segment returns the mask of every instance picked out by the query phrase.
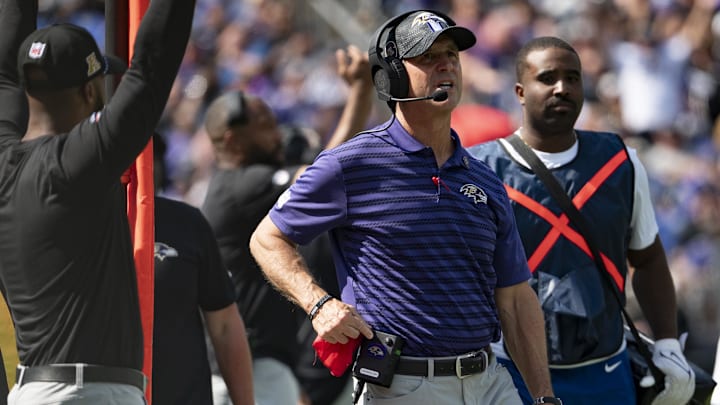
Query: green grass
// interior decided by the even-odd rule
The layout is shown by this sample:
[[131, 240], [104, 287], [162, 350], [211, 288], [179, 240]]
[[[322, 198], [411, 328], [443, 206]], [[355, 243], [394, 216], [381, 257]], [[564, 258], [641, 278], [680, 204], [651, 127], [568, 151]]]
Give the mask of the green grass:
[[0, 296], [0, 347], [2, 352], [8, 383], [11, 388], [14, 383], [15, 370], [18, 360], [15, 343], [14, 328], [6, 305], [1, 295]]

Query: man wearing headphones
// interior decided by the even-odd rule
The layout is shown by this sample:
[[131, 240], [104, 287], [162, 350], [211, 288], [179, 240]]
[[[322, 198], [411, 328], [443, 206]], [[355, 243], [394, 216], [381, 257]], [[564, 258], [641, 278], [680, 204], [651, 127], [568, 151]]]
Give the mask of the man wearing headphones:
[[[396, 342], [404, 341], [401, 355], [392, 369], [393, 379], [373, 382], [378, 373], [356, 366], [356, 379], [369, 381], [364, 396], [365, 404], [470, 403], [521, 404], [508, 372], [497, 364], [488, 344], [499, 339], [501, 329], [536, 403], [562, 403], [553, 394], [548, 373], [542, 313], [535, 295], [527, 282], [530, 275], [507, 195], [500, 180], [489, 168], [469, 155], [450, 126], [451, 113], [461, 99], [462, 77], [459, 52], [476, 44], [475, 35], [438, 12], [421, 10], [400, 15], [383, 24], [374, 35], [369, 52], [373, 79], [378, 95], [395, 113], [389, 122], [323, 153], [280, 198], [252, 235], [250, 249], [270, 282], [308, 313], [319, 336], [329, 344], [343, 344], [360, 337], [370, 340], [360, 349], [359, 360], [368, 355], [377, 360], [395, 356]], [[331, 297], [314, 279], [297, 252], [296, 244], [305, 244], [329, 230], [342, 297]]]
[[[230, 270], [236, 291], [238, 306], [246, 326], [253, 359], [253, 375], [256, 404], [297, 404], [300, 398], [300, 387], [293, 372], [300, 349], [297, 336], [300, 325], [296, 308], [276, 291], [265, 279], [249, 252], [248, 245], [251, 233], [276, 200], [306, 166], [285, 164], [282, 134], [271, 109], [261, 98], [237, 91], [231, 91], [219, 97], [209, 106], [205, 121], [206, 130], [215, 150], [218, 170], [213, 174], [202, 209], [210, 224], [217, 239], [225, 266]], [[329, 146], [336, 145], [358, 132], [365, 123], [369, 114], [372, 89], [369, 77], [368, 57], [358, 47], [350, 46], [345, 50], [337, 50], [338, 73], [351, 86], [348, 100], [335, 132], [328, 142]]]

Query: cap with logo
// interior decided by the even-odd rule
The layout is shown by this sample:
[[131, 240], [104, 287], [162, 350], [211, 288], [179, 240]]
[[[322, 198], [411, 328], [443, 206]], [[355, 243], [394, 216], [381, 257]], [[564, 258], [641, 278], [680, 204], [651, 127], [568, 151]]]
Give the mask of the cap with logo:
[[454, 25], [450, 25], [445, 19], [438, 15], [429, 11], [418, 11], [409, 15], [398, 24], [395, 30], [395, 38], [398, 51], [398, 57], [401, 59], [406, 59], [418, 56], [426, 52], [440, 35], [445, 34], [449, 36], [455, 43], [461, 52], [473, 46], [476, 42], [476, 38], [474, 34], [466, 28]]
[[[99, 75], [106, 74], [123, 73], [128, 66], [122, 60], [116, 57], [103, 55], [93, 37], [86, 29], [72, 24], [63, 23], [53, 25], [34, 31], [23, 42], [20, 47], [18, 57], [18, 70], [22, 83], [29, 89], [63, 89], [79, 86]], [[37, 80], [26, 77], [26, 66], [38, 66], [47, 75], [47, 80]]]

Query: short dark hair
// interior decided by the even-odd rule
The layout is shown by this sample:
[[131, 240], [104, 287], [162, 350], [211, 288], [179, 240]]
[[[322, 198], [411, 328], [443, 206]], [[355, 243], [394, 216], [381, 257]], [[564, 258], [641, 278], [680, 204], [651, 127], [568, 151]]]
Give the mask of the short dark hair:
[[543, 37], [537, 37], [527, 42], [518, 52], [516, 58], [516, 77], [517, 81], [521, 81], [522, 76], [527, 68], [527, 57], [532, 51], [541, 50], [552, 48], [559, 48], [564, 49], [574, 54], [579, 57], [575, 49], [568, 43], [560, 38], [549, 36], [545, 36]]

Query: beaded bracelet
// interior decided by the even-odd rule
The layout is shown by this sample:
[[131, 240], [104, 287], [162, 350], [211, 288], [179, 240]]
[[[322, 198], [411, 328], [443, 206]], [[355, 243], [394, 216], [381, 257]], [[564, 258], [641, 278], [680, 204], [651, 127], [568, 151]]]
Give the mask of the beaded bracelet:
[[311, 322], [314, 318], [315, 318], [322, 306], [328, 301], [333, 298], [330, 294], [327, 294], [321, 298], [312, 308], [308, 316]]

